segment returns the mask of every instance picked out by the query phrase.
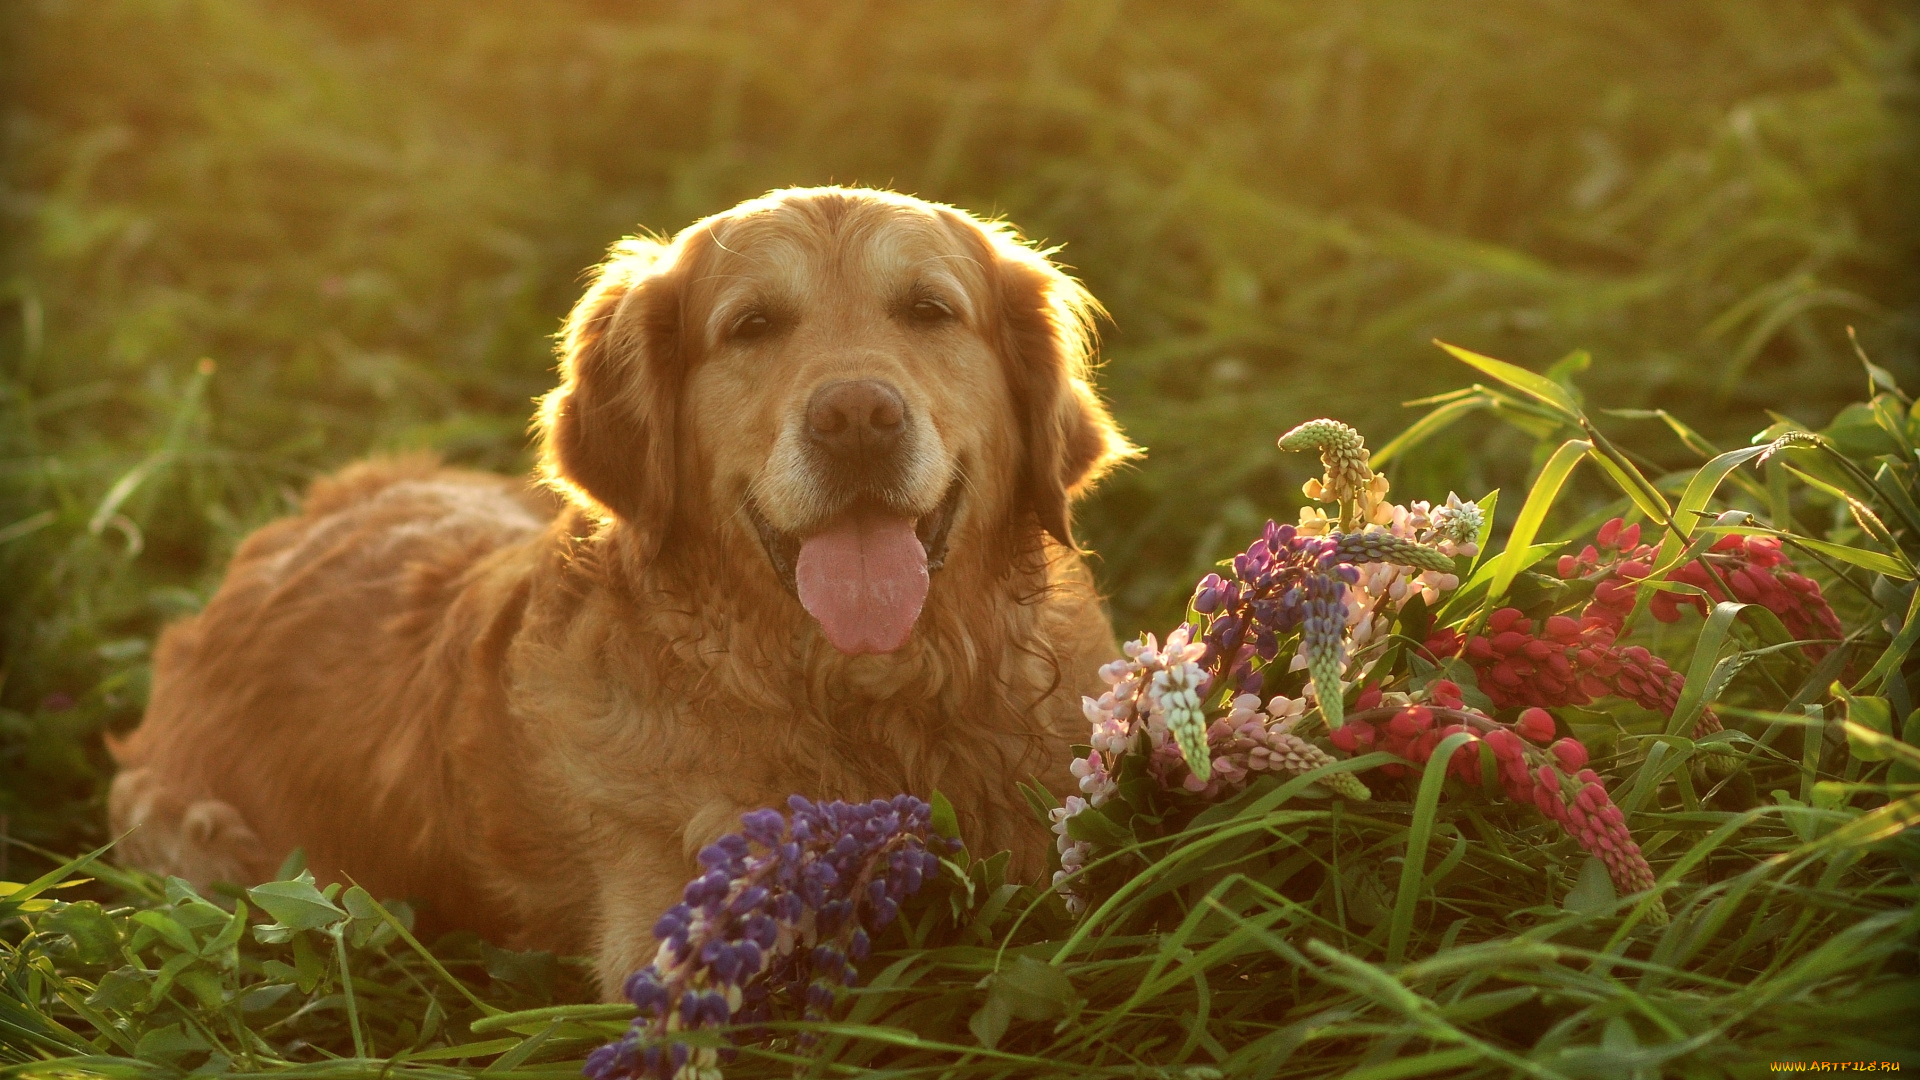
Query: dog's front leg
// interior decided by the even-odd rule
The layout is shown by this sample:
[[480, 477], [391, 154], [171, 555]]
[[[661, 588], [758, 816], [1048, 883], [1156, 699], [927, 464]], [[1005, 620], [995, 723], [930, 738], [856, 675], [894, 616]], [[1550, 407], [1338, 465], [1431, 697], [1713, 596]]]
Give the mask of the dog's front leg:
[[681, 900], [686, 885], [700, 873], [697, 852], [724, 834], [738, 830], [740, 814], [752, 808], [718, 796], [701, 805], [676, 834], [626, 839], [620, 854], [604, 866], [600, 884], [599, 925], [594, 946], [601, 994], [607, 1001], [621, 1001], [628, 976], [653, 962], [660, 944], [651, 931], [662, 912]]
[[661, 913], [678, 901], [692, 871], [677, 852], [663, 845], [659, 851], [644, 853], [635, 848], [608, 870], [599, 894], [599, 923], [594, 952], [601, 995], [607, 1002], [623, 1000], [624, 984], [629, 976], [653, 962], [659, 945], [651, 930]]

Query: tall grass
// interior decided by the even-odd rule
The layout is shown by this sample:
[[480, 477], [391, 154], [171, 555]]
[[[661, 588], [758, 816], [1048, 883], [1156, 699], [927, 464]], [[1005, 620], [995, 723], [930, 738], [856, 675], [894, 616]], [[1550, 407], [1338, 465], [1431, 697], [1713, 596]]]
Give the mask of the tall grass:
[[[835, 1022], [779, 1022], [746, 1033], [728, 1076], [847, 1075], [970, 1077], [1710, 1077], [1760, 1075], [1772, 1061], [1920, 1064], [1920, 712], [1911, 707], [1920, 603], [1910, 598], [1920, 521], [1911, 511], [1916, 465], [1894, 459], [1871, 477], [1853, 467], [1920, 437], [1920, 417], [1894, 390], [1848, 412], [1820, 438], [1802, 431], [1777, 443], [1767, 483], [1736, 472], [1756, 451], [1722, 453], [1702, 469], [1655, 476], [1637, 497], [1666, 520], [1709, 509], [1687, 532], [1696, 547], [1759, 521], [1779, 527], [1835, 594], [1852, 590], [1846, 638], [1829, 652], [1801, 651], [1760, 608], [1725, 602], [1682, 629], [1697, 642], [1672, 718], [1625, 707], [1558, 710], [1573, 732], [1594, 747], [1655, 875], [1650, 890], [1619, 897], [1604, 866], [1528, 805], [1489, 799], [1448, 777], [1444, 759], [1465, 736], [1442, 741], [1428, 770], [1400, 783], [1367, 773], [1375, 798], [1349, 803], [1315, 782], [1333, 770], [1362, 772], [1392, 758], [1367, 752], [1296, 777], [1268, 776], [1223, 802], [1103, 825], [1090, 909], [1075, 921], [1050, 892], [1002, 879], [1006, 858], [955, 857], [881, 938]], [[294, 857], [274, 884], [212, 894], [98, 864], [96, 850], [0, 896], [0, 1077], [169, 1077], [242, 1071], [318, 1077], [561, 1077], [626, 1026], [631, 1006], [586, 1004], [587, 961], [507, 952], [460, 933], [423, 946], [404, 904], [382, 905], [359, 888], [318, 890]], [[1504, 555], [1490, 552], [1438, 618], [1467, 627], [1501, 604], [1573, 611], [1587, 595], [1523, 566], [1560, 546], [1528, 547], [1526, 511]], [[1545, 446], [1571, 428], [1591, 438], [1568, 442], [1598, 466], [1616, 450], [1559, 383], [1473, 357], [1490, 375], [1546, 402]], [[1852, 498], [1850, 521], [1798, 534], [1791, 522]], [[1540, 509], [1554, 502], [1565, 473], [1549, 467], [1520, 501]], [[1719, 708], [1729, 728], [1703, 736], [1691, 705]], [[1397, 618], [1396, 639], [1436, 617], [1409, 604]], [[84, 872], [111, 885], [106, 906], [81, 898]], [[1625, 492], [1637, 468], [1623, 455], [1613, 467]]]
[[[1170, 626], [1197, 575], [1270, 516], [1290, 517], [1308, 466], [1284, 459], [1271, 439], [1297, 420], [1335, 414], [1371, 433], [1398, 431], [1400, 401], [1453, 386], [1458, 376], [1427, 343], [1434, 336], [1541, 368], [1578, 347], [1599, 361], [1580, 377], [1596, 411], [1664, 407], [1692, 419], [1702, 438], [1732, 446], [1778, 411], [1820, 425], [1858, 394], [1843, 326], [1908, 385], [1920, 384], [1920, 18], [1899, 0], [1055, 3], [32, 0], [1, 14], [5, 123], [0, 127], [0, 879], [22, 880], [103, 839], [101, 732], [135, 722], [144, 704], [148, 648], [164, 621], [198, 609], [239, 537], [285, 509], [314, 475], [370, 450], [430, 446], [455, 461], [512, 471], [526, 466], [529, 401], [550, 383], [550, 334], [580, 286], [578, 272], [635, 228], [665, 232], [773, 186], [831, 181], [887, 185], [1009, 217], [1073, 265], [1112, 312], [1103, 389], [1134, 439], [1151, 449], [1139, 467], [1114, 478], [1081, 514], [1121, 630]], [[1541, 947], [1384, 984], [1361, 916], [1389, 903], [1391, 877], [1369, 882], [1364, 862], [1403, 849], [1407, 823], [1287, 804], [1300, 817], [1235, 842], [1274, 859], [1300, 839], [1358, 860], [1327, 868], [1330, 909], [1278, 905], [1251, 925], [1254, 884], [1228, 882], [1183, 946], [1207, 961], [1126, 952], [1123, 937], [1093, 937], [1063, 957], [1076, 1029], [1015, 1018], [1013, 1052], [1130, 1069], [1125, 1047], [1161, 1038], [1154, 1060], [1209, 1061], [1213, 1042], [1244, 1056], [1235, 1067], [1325, 1059], [1329, 1072], [1391, 1043], [1432, 1055], [1534, 1042], [1628, 1053], [1666, 1019], [1712, 1041], [1869, 1029], [1906, 1007], [1892, 992], [1829, 1005], [1841, 989], [1870, 984], [1908, 930], [1873, 913], [1905, 886], [1806, 846], [1785, 809], [1758, 814], [1754, 832], [1704, 833], [1690, 810], [1658, 826], [1749, 885], [1684, 884], [1714, 915], [1635, 932], [1659, 962], [1625, 976], [1619, 952], [1572, 914], [1536, 913]], [[1396, 492], [1520, 490], [1549, 449], [1514, 425], [1460, 424], [1391, 465]], [[1416, 957], [1460, 921], [1552, 902], [1574, 869], [1566, 863], [1460, 856], [1413, 938]], [[925, 1031], [972, 1008], [986, 938], [911, 960], [866, 1016], [928, 1019]], [[1311, 924], [1357, 960], [1301, 953], [1286, 993], [1322, 1010], [1265, 1029], [1263, 995], [1282, 991], [1232, 973], [1235, 951]], [[367, 1024], [414, 1024], [443, 982], [416, 953], [373, 961]], [[1654, 417], [1607, 420], [1650, 473], [1695, 459]], [[547, 1000], [488, 970], [478, 943], [454, 943], [454, 977], [503, 996], [492, 1008]], [[1623, 500], [1597, 478], [1577, 476], [1543, 536]], [[343, 1028], [288, 1021], [331, 1052], [351, 1053]], [[1627, 1057], [1550, 1066], [1569, 1075], [1625, 1075]], [[1165, 855], [1211, 866], [1213, 839]], [[1031, 1067], [1020, 1058], [969, 1057], [977, 1071]], [[167, 901], [159, 883], [120, 882], [154, 904]]]

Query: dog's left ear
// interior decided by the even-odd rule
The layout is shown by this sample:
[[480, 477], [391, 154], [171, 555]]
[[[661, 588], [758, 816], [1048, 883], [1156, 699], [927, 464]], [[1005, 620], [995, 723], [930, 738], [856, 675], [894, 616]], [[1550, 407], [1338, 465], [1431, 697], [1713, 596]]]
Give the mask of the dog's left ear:
[[1072, 534], [1070, 502], [1117, 462], [1140, 452], [1127, 442], [1089, 384], [1093, 345], [1092, 319], [1101, 310], [1091, 294], [1033, 250], [1003, 239], [995, 261], [1004, 351], [1010, 388], [1023, 426], [1025, 458], [1019, 482], [1022, 499], [1031, 507], [1043, 529], [1067, 548], [1078, 550]]
[[627, 240], [615, 247], [566, 321], [560, 345], [560, 384], [544, 398], [536, 423], [542, 439], [542, 470], [548, 482], [574, 502], [617, 516], [636, 529], [648, 557], [658, 553], [671, 522], [675, 476], [676, 403], [681, 371], [679, 274], [665, 245], [646, 240]]

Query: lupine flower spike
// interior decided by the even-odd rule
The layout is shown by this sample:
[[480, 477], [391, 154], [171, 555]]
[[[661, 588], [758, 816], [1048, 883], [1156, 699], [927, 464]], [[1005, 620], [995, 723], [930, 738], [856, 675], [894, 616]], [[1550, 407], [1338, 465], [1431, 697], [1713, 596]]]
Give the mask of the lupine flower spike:
[[[1463, 642], [1447, 631], [1427, 641], [1428, 651], [1444, 657], [1461, 651], [1475, 670], [1480, 686], [1498, 707], [1585, 705], [1597, 697], [1620, 696], [1668, 716], [1677, 705], [1685, 677], [1644, 647], [1619, 644], [1635, 602], [1634, 583], [1649, 575], [1657, 548], [1640, 544], [1640, 527], [1615, 518], [1599, 529], [1595, 542], [1577, 555], [1561, 556], [1557, 569], [1561, 578], [1593, 581], [1593, 597], [1576, 618], [1555, 614], [1537, 625], [1516, 608], [1504, 608], [1490, 614], [1485, 634]], [[1727, 598], [1721, 580], [1741, 601], [1768, 607], [1797, 639], [1814, 641], [1804, 648], [1816, 660], [1829, 649], [1821, 640], [1841, 637], [1840, 624], [1816, 583], [1792, 571], [1775, 538], [1734, 536], [1721, 538], [1706, 556], [1674, 568], [1668, 579], [1694, 585], [1717, 601]], [[1676, 622], [1684, 605], [1705, 613], [1706, 599], [1659, 591], [1650, 601], [1649, 610], [1660, 622]], [[1717, 716], [1705, 709], [1692, 733], [1697, 738], [1721, 729]]]
[[866, 803], [814, 803], [796, 795], [789, 800], [792, 820], [771, 809], [744, 814], [742, 832], [724, 836], [698, 853], [704, 873], [687, 886], [682, 901], [663, 914], [652, 931], [661, 942], [653, 964], [629, 978], [624, 991], [640, 1012], [625, 1038], [592, 1052], [582, 1072], [595, 1080], [719, 1080], [726, 1051], [693, 1047], [675, 1039], [675, 1032], [766, 1020], [775, 995], [800, 997], [808, 1020], [828, 1017], [840, 987], [857, 981], [856, 964], [867, 956], [872, 936], [894, 920], [901, 901], [939, 871], [939, 857], [931, 849], [948, 843], [930, 834], [931, 807], [908, 794]]
[[[1313, 774], [1342, 797], [1362, 801], [1372, 794], [1352, 772], [1326, 770], [1338, 760], [1295, 728], [1319, 715], [1334, 747], [1352, 755], [1384, 749], [1411, 763], [1380, 766], [1391, 777], [1424, 767], [1443, 738], [1464, 731], [1473, 740], [1449, 762], [1455, 776], [1472, 785], [1490, 782], [1511, 799], [1536, 807], [1602, 861], [1623, 892], [1651, 889], [1655, 878], [1578, 740], [1557, 735], [1554, 718], [1540, 706], [1576, 704], [1614, 693], [1671, 712], [1683, 679], [1645, 649], [1615, 644], [1633, 602], [1631, 581], [1646, 574], [1637, 530], [1612, 521], [1600, 534], [1600, 548], [1562, 562], [1561, 575], [1600, 578], [1592, 601], [1579, 619], [1555, 615], [1537, 625], [1515, 607], [1492, 612], [1484, 635], [1463, 641], [1454, 629], [1439, 629], [1425, 644], [1433, 658], [1464, 654], [1495, 706], [1523, 710], [1509, 724], [1467, 707], [1457, 684], [1439, 679], [1416, 694], [1365, 689], [1348, 715], [1341, 704], [1351, 683], [1363, 682], [1382, 652], [1368, 646], [1393, 629], [1401, 607], [1418, 594], [1434, 609], [1441, 593], [1458, 588], [1454, 558], [1475, 556], [1485, 518], [1482, 508], [1451, 493], [1444, 504], [1388, 505], [1386, 478], [1372, 475], [1359, 433], [1334, 421], [1317, 419], [1281, 438], [1282, 449], [1320, 451], [1326, 475], [1305, 487], [1310, 499], [1340, 502], [1338, 526], [1326, 513], [1307, 507], [1297, 526], [1268, 523], [1257, 541], [1198, 584], [1190, 605], [1195, 619], [1168, 635], [1164, 649], [1151, 634], [1125, 647], [1126, 658], [1101, 669], [1109, 691], [1083, 704], [1091, 729], [1090, 750], [1071, 766], [1081, 792], [1051, 813], [1062, 863], [1053, 884], [1076, 914], [1086, 907], [1080, 881], [1097, 850], [1071, 834], [1071, 819], [1107, 803], [1123, 789], [1116, 777], [1140, 754], [1159, 787], [1211, 801], [1238, 790], [1262, 772]], [[1818, 596], [1785, 576], [1752, 577], [1781, 563], [1773, 550], [1722, 542], [1711, 555], [1742, 575], [1732, 587], [1743, 596]], [[1300, 697], [1260, 698], [1270, 667], [1294, 640], [1291, 669], [1309, 674]], [[1799, 626], [1825, 628], [1824, 606], [1803, 602]], [[1657, 617], [1668, 618], [1675, 601], [1655, 599]]]
[[[1263, 681], [1262, 669], [1279, 658], [1283, 638], [1299, 632], [1295, 664], [1309, 669], [1313, 700], [1327, 726], [1340, 725], [1348, 649], [1391, 621], [1397, 606], [1418, 594], [1430, 599], [1457, 586], [1452, 555], [1472, 551], [1472, 541], [1457, 539], [1464, 516], [1456, 497], [1442, 519], [1453, 531], [1436, 534], [1427, 505], [1381, 507], [1383, 523], [1362, 533], [1319, 535], [1268, 521], [1259, 540], [1232, 560], [1228, 577], [1212, 573], [1200, 582], [1191, 603], [1198, 622], [1177, 627], [1162, 646], [1152, 634], [1125, 645], [1125, 658], [1101, 669], [1109, 691], [1082, 704], [1091, 728], [1090, 751], [1071, 766], [1081, 792], [1051, 813], [1062, 865], [1053, 882], [1075, 913], [1084, 905], [1074, 880], [1094, 853], [1091, 843], [1071, 837], [1069, 820], [1101, 805], [1118, 789], [1113, 777], [1129, 754], [1146, 754], [1149, 772], [1166, 788], [1210, 798], [1238, 789], [1262, 771], [1306, 774], [1338, 760], [1292, 729], [1306, 712], [1309, 699], [1275, 696], [1263, 708], [1255, 691]], [[1321, 782], [1345, 798], [1365, 801], [1372, 793], [1351, 772], [1331, 772]], [[1216, 696], [1223, 715], [1210, 720], [1206, 703]], [[1447, 547], [1428, 546], [1430, 535]]]
[[1356, 529], [1367, 520], [1366, 512], [1373, 507], [1361, 505], [1363, 501], [1376, 502], [1386, 493], [1385, 478], [1376, 478], [1371, 469], [1363, 438], [1355, 429], [1337, 421], [1323, 418], [1302, 423], [1279, 438], [1278, 448], [1290, 451], [1319, 451], [1325, 470], [1322, 479], [1308, 481], [1304, 488], [1307, 497], [1317, 502], [1335, 501], [1341, 507], [1341, 528]]
[[[1426, 764], [1442, 739], [1461, 731], [1474, 737], [1448, 761], [1451, 775], [1474, 786], [1485, 783], [1478, 747], [1484, 746], [1494, 761], [1494, 783], [1514, 802], [1534, 805], [1601, 861], [1622, 893], [1641, 892], [1655, 885], [1653, 871], [1627, 830], [1623, 813], [1613, 804], [1599, 775], [1587, 767], [1588, 750], [1576, 738], [1556, 738], [1556, 722], [1543, 708], [1526, 708], [1512, 724], [1504, 724], [1465, 706], [1458, 685], [1441, 679], [1430, 686], [1420, 701], [1403, 694], [1383, 695], [1377, 688], [1363, 693], [1348, 724], [1332, 735], [1332, 742], [1351, 754], [1381, 748], [1417, 764]], [[1665, 909], [1656, 906], [1651, 913], [1655, 921], [1664, 921]], [[1387, 765], [1382, 770], [1405, 773], [1405, 766]]]

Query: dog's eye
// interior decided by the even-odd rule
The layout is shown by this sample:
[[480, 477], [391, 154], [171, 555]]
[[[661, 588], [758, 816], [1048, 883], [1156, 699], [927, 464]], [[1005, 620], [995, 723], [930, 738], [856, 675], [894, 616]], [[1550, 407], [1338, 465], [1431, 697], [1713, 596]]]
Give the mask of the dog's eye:
[[736, 340], [749, 340], [761, 337], [771, 332], [774, 327], [773, 320], [763, 311], [750, 311], [735, 321], [730, 329], [729, 336]]
[[924, 297], [914, 301], [909, 310], [909, 315], [914, 322], [922, 324], [935, 324], [955, 318], [952, 309], [942, 301], [929, 297]]

